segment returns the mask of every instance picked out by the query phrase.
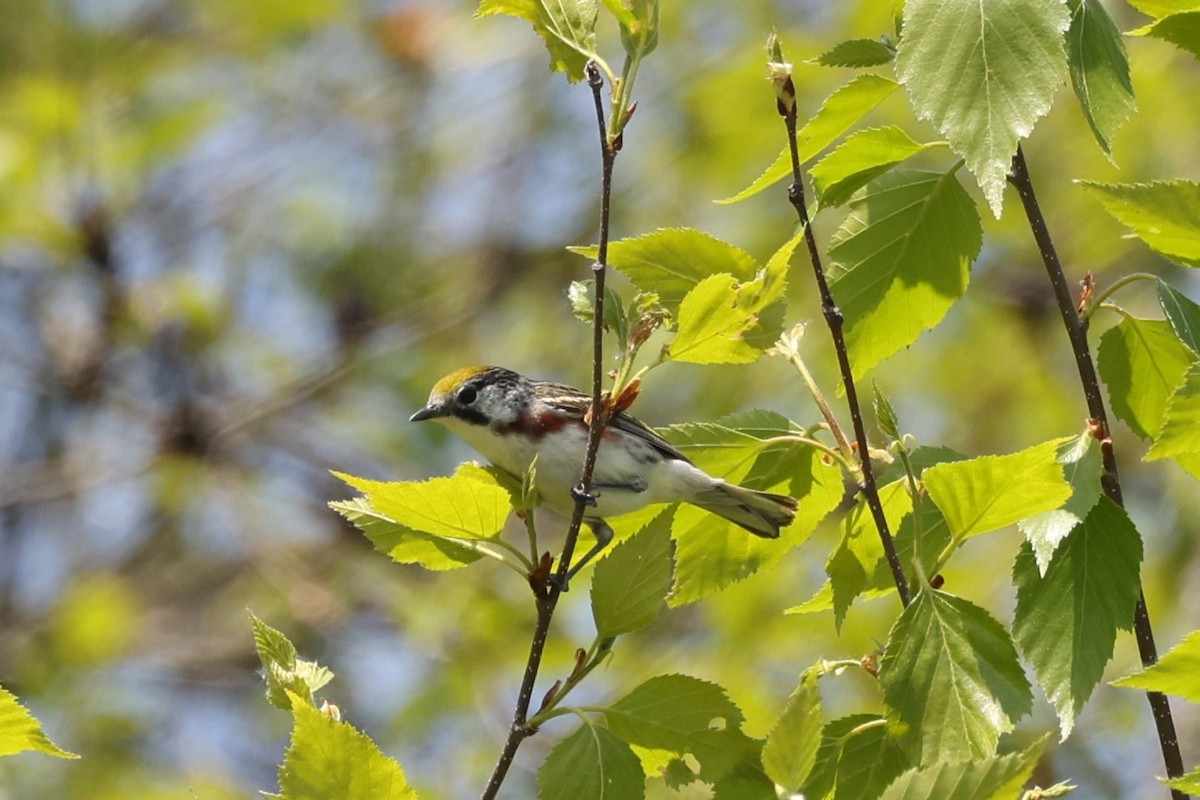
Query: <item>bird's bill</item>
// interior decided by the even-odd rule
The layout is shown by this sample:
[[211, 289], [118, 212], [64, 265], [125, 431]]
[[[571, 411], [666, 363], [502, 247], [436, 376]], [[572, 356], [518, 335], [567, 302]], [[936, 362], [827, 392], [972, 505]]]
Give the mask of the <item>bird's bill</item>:
[[421, 421], [441, 417], [446, 415], [445, 408], [431, 404], [419, 410], [410, 417], [410, 421]]

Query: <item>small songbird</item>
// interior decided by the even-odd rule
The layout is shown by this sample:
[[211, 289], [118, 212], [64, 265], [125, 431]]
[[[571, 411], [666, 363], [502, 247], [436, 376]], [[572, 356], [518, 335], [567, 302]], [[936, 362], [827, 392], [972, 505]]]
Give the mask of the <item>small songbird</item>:
[[[436, 419], [498, 467], [519, 480], [536, 455], [536, 480], [543, 504], [566, 517], [572, 514], [576, 501], [574, 492], [582, 467], [588, 433], [585, 417], [592, 397], [565, 385], [528, 379], [506, 368], [478, 366], [456, 370], [435, 383], [426, 406], [411, 416], [412, 421]], [[586, 509], [585, 519], [597, 537], [597, 545], [571, 570], [572, 574], [611, 540], [612, 533], [604, 518], [638, 510], [650, 504], [685, 502], [701, 507], [760, 537], [775, 538], [795, 517], [798, 503], [794, 498], [733, 485], [699, 470], [678, 450], [648, 426], [622, 410], [613, 415], [605, 429], [598, 451], [590, 493], [595, 502]]]

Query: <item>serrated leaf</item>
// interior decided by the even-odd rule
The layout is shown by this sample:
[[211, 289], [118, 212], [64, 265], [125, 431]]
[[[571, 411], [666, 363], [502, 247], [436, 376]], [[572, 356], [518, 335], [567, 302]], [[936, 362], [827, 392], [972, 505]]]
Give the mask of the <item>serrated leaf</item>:
[[741, 283], [732, 275], [718, 274], [704, 279], [683, 298], [678, 310], [678, 332], [668, 346], [669, 357], [675, 361], [700, 364], [729, 363], [750, 363], [758, 359], [764, 351], [751, 345], [745, 340], [744, 334], [759, 321], [753, 311], [753, 300], [748, 301], [742, 291], [755, 288]]
[[628, 744], [603, 727], [585, 719], [585, 724], [554, 746], [537, 773], [538, 800], [639, 800], [645, 796], [645, 775], [640, 761]]
[[475, 465], [461, 465], [455, 476], [430, 479], [422, 482], [380, 482], [337, 473], [337, 477], [361, 492], [376, 513], [400, 525], [432, 535], [467, 540], [490, 539], [498, 535], [513, 507], [511, 488], [501, 484], [494, 475]]
[[988, 758], [994, 754], [1000, 734], [1011, 731], [1016, 720], [1030, 712], [1032, 696], [1012, 642], [1005, 629], [983, 609], [957, 597], [927, 589], [918, 594], [894, 624], [880, 662], [879, 678], [884, 694], [889, 723], [906, 741], [917, 762], [924, 766], [939, 761], [957, 761]]
[[1071, 496], [1072, 488], [1065, 480], [1062, 465], [1056, 460], [1058, 448], [1066, 440], [1060, 439], [1046, 442], [1010, 455], [984, 457], [937, 465], [924, 471], [923, 478], [927, 492], [942, 512], [955, 539], [960, 540], [1001, 528], [1042, 512], [1060, 507]]
[[740, 730], [743, 719], [741, 712], [720, 686], [690, 676], [675, 674], [650, 678], [607, 708], [601, 709], [611, 731], [630, 744], [653, 749], [668, 750], [679, 755], [690, 754], [700, 765], [699, 776], [708, 782], [726, 773], [736, 765], [749, 741]]
[[1112, 654], [1118, 630], [1130, 630], [1140, 589], [1141, 540], [1126, 512], [1106, 497], [1102, 497], [1085, 519], [1060, 545], [1043, 577], [1028, 543], [1022, 546], [1014, 567], [1013, 577], [1018, 593], [1012, 633], [1059, 716], [1062, 741], [1071, 734], [1076, 718], [1102, 676]]
[[897, 740], [889, 735], [882, 718], [867, 714], [858, 714], [831, 721], [825, 727], [815, 766], [803, 789], [803, 795], [806, 800], [875, 800], [890, 783], [910, 766], [909, 762]]
[[811, 668], [802, 675], [800, 683], [790, 697], [782, 713], [768, 733], [762, 752], [762, 763], [767, 774], [774, 783], [788, 790], [797, 791], [803, 786], [814, 766], [821, 741], [823, 728], [817, 670]]
[[1129, 5], [1149, 16], [1157, 18], [1165, 17], [1178, 12], [1200, 8], [1200, 3], [1195, 0], [1129, 0]]
[[403, 564], [418, 564], [429, 570], [442, 571], [463, 567], [481, 558], [482, 554], [468, 545], [449, 539], [421, 532], [398, 524], [374, 510], [365, 497], [328, 503], [330, 507], [358, 528], [378, 551]]
[[1157, 663], [1138, 672], [1112, 682], [1116, 686], [1153, 691], [1180, 696], [1191, 702], [1200, 702], [1200, 631], [1191, 631], [1182, 642], [1161, 657]]
[[297, 650], [285, 634], [263, 622], [251, 612], [249, 616], [252, 626], [256, 652], [262, 664], [268, 702], [280, 709], [288, 710], [292, 708], [292, 699], [297, 697], [310, 706], [313, 702], [313, 694], [332, 680], [334, 676], [333, 672], [315, 662], [299, 658]]
[[901, 436], [900, 426], [897, 413], [887, 396], [879, 389], [878, 385], [873, 383], [872, 387], [873, 393], [873, 406], [875, 413], [878, 427], [885, 436], [893, 440], [899, 440]]
[[974, 204], [952, 173], [934, 173], [895, 169], [870, 183], [850, 200], [850, 214], [834, 234], [829, 248], [831, 289], [846, 319], [846, 337], [856, 378], [884, 359], [914, 342], [924, 330], [934, 327], [967, 288], [970, 264], [981, 249], [982, 236]]
[[18, 701], [17, 697], [0, 686], [0, 757], [9, 756], [28, 751], [33, 751], [60, 758], [77, 759], [78, 755], [61, 749], [44, 733], [38, 720]]
[[1141, 438], [1149, 440], [1161, 429], [1169, 398], [1182, 381], [1194, 358], [1193, 353], [1178, 340], [1167, 322], [1123, 316], [1121, 322], [1102, 335], [1098, 349], [1098, 369], [1107, 389], [1113, 412]]
[[1136, 109], [1126, 50], [1120, 32], [1099, 0], [1071, 0], [1071, 23], [1067, 35], [1068, 55], [1072, 85], [1092, 132], [1105, 153], [1110, 155], [1112, 136]]
[[608, 638], [638, 630], [653, 623], [665, 607], [665, 599], [671, 587], [672, 571], [672, 543], [670, 537], [672, 514], [663, 511], [633, 536], [617, 545], [596, 565], [591, 585], [591, 603], [598, 636]]
[[756, 489], [787, 494], [800, 501], [796, 520], [775, 541], [756, 537], [695, 506], [681, 506], [676, 512], [671, 534], [676, 542], [675, 586], [668, 601], [673, 607], [704, 598], [777, 562], [788, 550], [803, 543], [823, 518], [838, 505], [844, 493], [840, 469], [824, 462], [824, 455], [812, 448], [780, 437], [796, 435], [786, 419], [770, 412], [757, 412], [722, 420], [738, 427], [719, 424], [678, 425], [662, 432], [705, 472]]
[[903, 29], [896, 60], [896, 74], [907, 89], [917, 118], [931, 121], [974, 174], [996, 218], [1000, 217], [1006, 180], [1019, 140], [1029, 135], [1038, 119], [1049, 111], [1055, 93], [1067, 77], [1067, 61], [1063, 36], [1071, 19], [1061, 0], [980, 0], [968, 4], [955, 0], [907, 0], [904, 7]]
[[1200, 793], [1200, 768], [1198, 768], [1175, 779], [1165, 779], [1164, 782], [1168, 787], [1184, 792], [1195, 794]]
[[[607, 263], [624, 275], [640, 290], [657, 293], [663, 306], [673, 312], [677, 311], [685, 296], [704, 279], [716, 274], [727, 273], [744, 282], [753, 281], [761, 268], [758, 262], [743, 250], [703, 232], [685, 228], [666, 228], [637, 237], [620, 240], [610, 244]], [[596, 258], [596, 246], [568, 248], [573, 252], [588, 258]]]
[[1157, 292], [1161, 307], [1175, 334], [1196, 356], [1200, 356], [1200, 306], [1164, 281], [1160, 280], [1157, 283]]
[[1200, 59], [1200, 10], [1191, 10], [1170, 15], [1158, 20], [1150, 25], [1132, 32], [1133, 35], [1143, 35], [1169, 42]]
[[[876, 75], [862, 74], [833, 92], [797, 134], [800, 161], [804, 164], [814, 158], [866, 114], [899, 88], [899, 84]], [[719, 204], [732, 204], [753, 196], [792, 174], [790, 148], [786, 146], [773, 163], [746, 188], [732, 196], [715, 201]]]
[[1200, 183], [1179, 180], [1138, 184], [1107, 184], [1084, 181], [1079, 183], [1096, 196], [1109, 214], [1131, 229], [1136, 236], [1157, 252], [1182, 264], [1200, 267]]
[[[826, 562], [825, 570], [830, 580], [836, 628], [839, 632], [852, 601], [869, 588], [875, 588], [873, 579], [885, 556], [878, 528], [865, 500], [861, 498], [843, 519], [841, 538]], [[879, 489], [879, 496], [890, 531], [895, 531], [903, 517], [912, 510], [912, 502], [905, 481], [896, 481]]]
[[564, 72], [572, 83], [584, 78], [584, 67], [589, 60], [598, 59], [595, 49], [595, 27], [598, 11], [597, 0], [482, 0], [475, 14], [476, 18], [502, 14], [524, 19], [532, 25], [536, 34], [543, 39], [551, 58], [550, 70]]
[[845, 142], [816, 164], [809, 173], [821, 207], [835, 207], [845, 204], [858, 189], [914, 155], [942, 143], [919, 143], [913, 140], [898, 126], [887, 126], [858, 131], [847, 138]]
[[931, 797], [940, 800], [1009, 800], [1018, 796], [1036, 767], [1045, 743], [1044, 738], [1023, 751], [1000, 756], [990, 755], [970, 763], [935, 763], [909, 770], [896, 779], [881, 796], [879, 800], [926, 800]]
[[1018, 527], [1032, 547], [1040, 574], [1045, 575], [1052, 556], [1061, 541], [1088, 515], [1102, 495], [1100, 480], [1103, 470], [1102, 456], [1098, 442], [1090, 433], [1086, 432], [1063, 443], [1058, 449], [1056, 460], [1063, 465], [1064, 476], [1072, 489], [1072, 494], [1060, 508], [1038, 514], [1019, 521]]
[[826, 66], [861, 68], [876, 66], [888, 63], [895, 57], [895, 50], [883, 41], [868, 39], [852, 39], [841, 42], [818, 57], [815, 63]]
[[401, 766], [394, 760], [384, 755], [370, 738], [347, 723], [333, 719], [297, 697], [292, 704], [294, 723], [292, 738], [279, 771], [281, 800], [416, 800], [417, 794], [408, 784]]
[[1162, 425], [1145, 457], [1149, 461], [1165, 458], [1172, 458], [1196, 477], [1200, 479], [1200, 360], [1190, 366], [1181, 383], [1168, 399]]

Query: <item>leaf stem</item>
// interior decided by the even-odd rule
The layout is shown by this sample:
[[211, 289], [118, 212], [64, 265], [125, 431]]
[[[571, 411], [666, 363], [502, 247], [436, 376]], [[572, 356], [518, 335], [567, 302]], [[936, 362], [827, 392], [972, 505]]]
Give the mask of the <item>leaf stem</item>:
[[799, 348], [790, 346], [783, 349], [777, 348], [797, 370], [817, 405], [827, 425], [837, 444], [842, 456], [840, 460], [844, 463], [853, 463], [854, 457], [853, 450], [833, 412], [816, 382], [799, 353]]
[[[1087, 319], [1080, 316], [1037, 199], [1022, 149], [1018, 145], [1008, 180], [1016, 188], [1052, 287], [1077, 365], [1090, 418], [1090, 428], [1100, 443], [1104, 470], [1100, 481], [1105, 494], [1118, 505], [1124, 506], [1114, 449], [1098, 378], [1087, 339]], [[1170, 707], [1166, 696], [1159, 692], [1148, 691], [1147, 698], [1151, 708], [1168, 777], [1174, 778], [1183, 775], [1183, 763]], [[1135, 610], [1134, 629], [1142, 664], [1148, 666], [1154, 664], [1158, 657], [1144, 593], [1140, 590]], [[1189, 795], [1179, 790], [1171, 789], [1173, 800], [1185, 800]]]
[[843, 329], [844, 318], [831, 293], [809, 217], [805, 200], [797, 135], [797, 116], [794, 92], [789, 74], [785, 87], [778, 103], [779, 110], [785, 122], [790, 153], [793, 179], [788, 191], [788, 196], [805, 231], [805, 236], [815, 280], [820, 294], [823, 314], [832, 338], [842, 379], [857, 445], [857, 458], [861, 468], [858, 486], [866, 501], [875, 523], [902, 604], [907, 606], [911, 599], [910, 590], [882, 507], [870, 458], [870, 450]]
[[602, 163], [600, 225], [597, 259], [592, 266], [594, 281], [594, 307], [592, 361], [593, 372], [590, 423], [584, 460], [576, 493], [576, 502], [553, 580], [548, 581], [544, 591], [535, 593], [537, 619], [509, 733], [488, 783], [481, 796], [481, 800], [494, 800], [522, 742], [538, 729], [529, 723], [529, 711], [554, 612], [566, 582], [571, 560], [584, 518], [598, 448], [606, 420], [602, 411], [603, 383], [603, 333], [605, 282], [609, 237], [612, 176], [617, 149], [608, 139], [602, 94], [603, 78], [600, 68], [593, 61], [588, 63], [585, 73], [593, 98], [600, 137]]
[[1116, 281], [1089, 301], [1080, 315], [1086, 324], [1098, 308], [1106, 305], [1106, 301], [1117, 291], [1125, 286], [1137, 281], [1146, 280], [1157, 282], [1161, 279], [1154, 274], [1138, 272], [1126, 275]]

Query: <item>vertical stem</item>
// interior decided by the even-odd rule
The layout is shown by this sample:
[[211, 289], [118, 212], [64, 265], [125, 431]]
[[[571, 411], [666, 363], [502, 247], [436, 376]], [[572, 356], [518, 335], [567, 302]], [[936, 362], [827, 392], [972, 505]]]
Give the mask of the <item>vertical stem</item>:
[[602, 74], [592, 62], [586, 66], [586, 76], [594, 98], [602, 151], [601, 217], [597, 260], [592, 266], [595, 283], [593, 339], [593, 377], [589, 435], [579, 484], [575, 489], [576, 503], [555, 574], [555, 580], [549, 581], [544, 592], [536, 593], [537, 619], [526, 666], [519, 692], [509, 733], [488, 783], [481, 795], [481, 800], [494, 800], [522, 742], [538, 730], [527, 724], [531, 702], [553, 615], [567, 577], [572, 556], [583, 521], [599, 444], [606, 421], [602, 412], [603, 352], [603, 307], [608, 246], [612, 171], [617, 151], [607, 135], [601, 90], [603, 86]]
[[[1059, 259], [1038, 203], [1022, 150], [1018, 146], [1009, 179], [1018, 193], [1049, 278], [1072, 349], [1083, 388], [1093, 434], [1100, 441], [1104, 471], [1100, 480], [1106, 496], [1118, 505], [1124, 505], [1114, 449], [1100, 386], [1087, 339], [1087, 324], [1079, 315]], [[1184, 769], [1170, 706], [1164, 694], [1151, 691], [1146, 693], [1154, 719], [1168, 777], [1180, 777]], [[1134, 629], [1142, 664], [1147, 667], [1157, 662], [1157, 652], [1144, 594], [1140, 589], [1135, 611]], [[1189, 796], [1178, 790], [1171, 790], [1174, 800], [1185, 800]]]
[[822, 305], [822, 311], [833, 340], [855, 436], [861, 475], [858, 486], [866, 501], [877, 528], [888, 563], [902, 604], [907, 606], [911, 599], [911, 592], [893, 540], [879, 496], [869, 452], [869, 445], [843, 331], [844, 318], [831, 293], [821, 261], [820, 254], [810, 222], [805, 201], [797, 138], [796, 109], [793, 101], [789, 107], [780, 106], [785, 121], [791, 155], [793, 181], [788, 190], [788, 196], [804, 229], [807, 246]]

